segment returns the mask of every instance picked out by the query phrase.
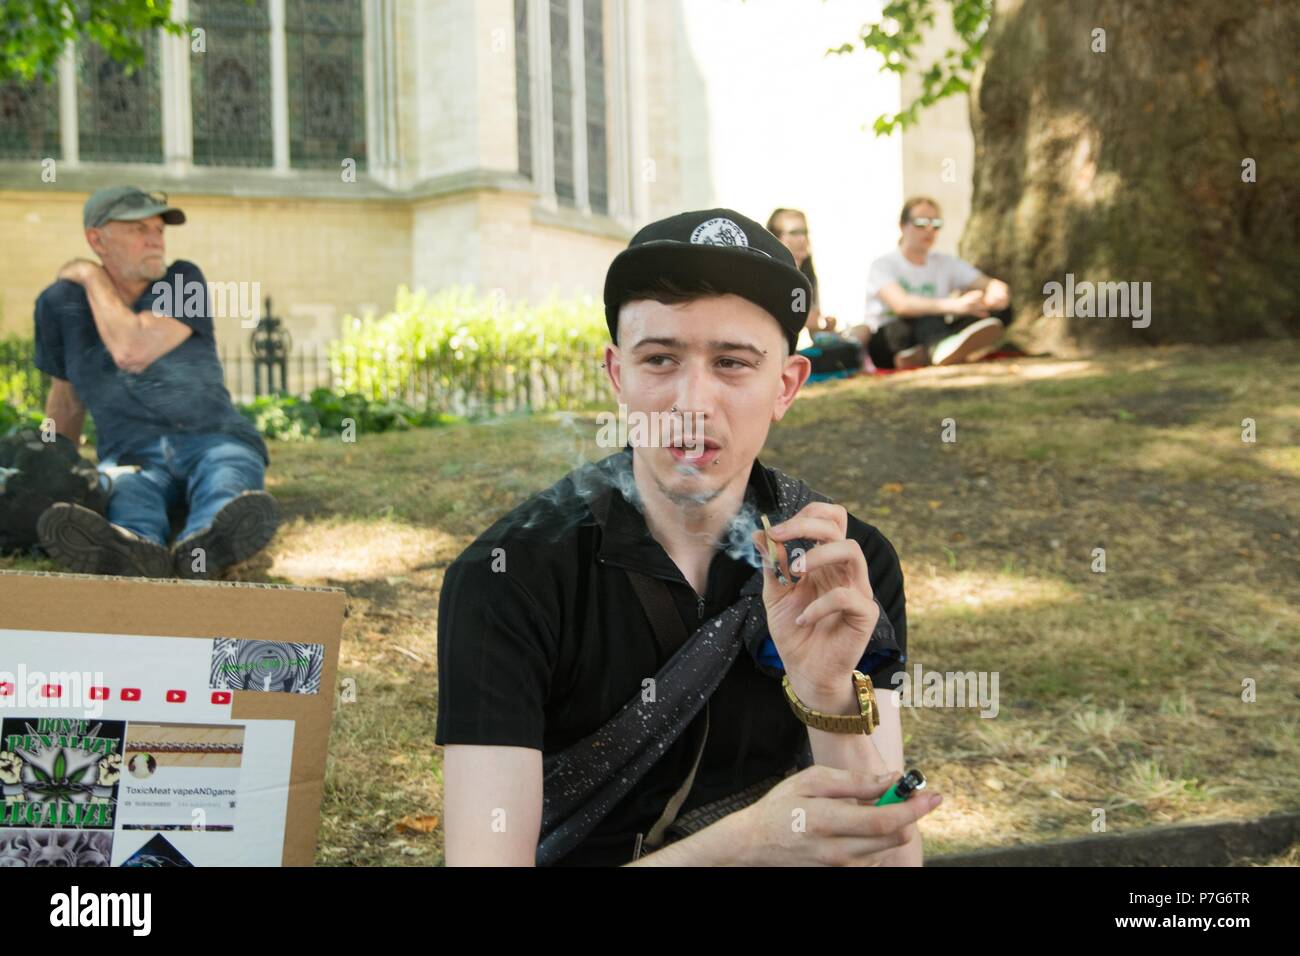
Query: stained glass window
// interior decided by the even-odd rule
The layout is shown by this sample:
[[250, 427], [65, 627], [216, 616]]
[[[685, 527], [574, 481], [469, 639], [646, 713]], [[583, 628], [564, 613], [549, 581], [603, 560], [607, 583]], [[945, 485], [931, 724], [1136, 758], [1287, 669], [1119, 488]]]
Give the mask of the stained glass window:
[[29, 84], [14, 82], [0, 85], [0, 157], [19, 159], [56, 158], [60, 157], [61, 147], [58, 108], [58, 89], [56, 84], [34, 81]]
[[572, 205], [575, 199], [573, 149], [572, 92], [569, 33], [568, 0], [550, 0], [550, 41], [551, 51], [554, 174], [556, 197], [562, 203]]
[[606, 137], [607, 131], [602, 0], [584, 0], [584, 46], [585, 98], [589, 200], [592, 211], [604, 214], [608, 212], [608, 179]]
[[358, 169], [364, 169], [366, 156], [364, 94], [363, 16], [361, 0], [286, 0], [286, 33], [291, 165], [301, 167], [309, 166], [338, 168], [343, 159], [354, 158]]
[[271, 166], [273, 159], [271, 104], [269, 17], [267, 0], [191, 0], [190, 21], [204, 30], [204, 52], [190, 51], [193, 131], [193, 159], [199, 165]]
[[144, 64], [132, 71], [109, 57], [98, 45], [88, 42], [78, 43], [78, 104], [79, 156], [84, 161], [160, 162], [162, 158], [160, 63], [158, 36], [152, 32], [143, 37]]
[[515, 30], [515, 67], [519, 172], [530, 179], [532, 175], [531, 122], [531, 79], [529, 69], [529, 54], [527, 10], [528, 0], [514, 0]]

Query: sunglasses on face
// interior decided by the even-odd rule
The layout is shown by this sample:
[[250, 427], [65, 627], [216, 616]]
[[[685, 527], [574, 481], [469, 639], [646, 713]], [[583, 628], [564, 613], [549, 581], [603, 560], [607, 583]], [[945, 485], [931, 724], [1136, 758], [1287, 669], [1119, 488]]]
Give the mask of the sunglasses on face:
[[916, 217], [910, 220], [910, 224], [916, 227], [921, 228], [931, 227], [935, 229], [941, 228], [943, 224], [943, 219], [938, 217]]
[[805, 228], [797, 228], [793, 229], [785, 230], [779, 233], [779, 237], [792, 236], [807, 237], [809, 231]]
[[141, 207], [153, 204], [166, 205], [168, 200], [165, 192], [159, 191], [129, 194], [118, 201], [113, 207], [113, 211]]

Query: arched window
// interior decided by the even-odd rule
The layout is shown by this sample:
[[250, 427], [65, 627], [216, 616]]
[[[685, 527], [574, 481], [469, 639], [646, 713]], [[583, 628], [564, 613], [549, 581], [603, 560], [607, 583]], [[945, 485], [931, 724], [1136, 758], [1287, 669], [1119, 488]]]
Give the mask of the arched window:
[[191, 48], [190, 57], [194, 163], [209, 165], [271, 166], [273, 159], [269, 41], [270, 22], [266, 0], [192, 0], [190, 7], [191, 22], [204, 31], [201, 51]]
[[0, 85], [0, 157], [18, 159], [58, 158], [61, 148], [58, 109], [58, 92], [56, 84], [37, 82], [26, 84], [13, 82]]
[[529, 47], [527, 11], [527, 0], [514, 0], [515, 38], [515, 62], [519, 172], [526, 177], [532, 177], [532, 131], [531, 82], [529, 62]]
[[352, 158], [358, 170], [365, 168], [366, 152], [364, 99], [363, 14], [360, 0], [286, 0], [286, 34], [289, 112], [290, 165], [338, 168], [343, 159]]
[[[605, 59], [605, 0], [515, 0], [516, 82], [520, 172], [534, 180], [542, 193], [553, 191], [555, 202], [563, 206], [578, 206], [600, 214], [609, 214], [608, 83]], [[547, 145], [542, 158], [536, 155], [539, 143]], [[545, 37], [546, 50], [531, 49]], [[530, 25], [532, 15], [540, 16], [543, 22]], [[543, 123], [540, 136], [533, 124]], [[535, 103], [539, 89], [543, 98]]]
[[584, 51], [586, 144], [589, 193], [589, 203], [593, 211], [604, 214], [608, 212], [608, 164], [606, 144], [607, 127], [603, 8], [602, 0], [584, 0]]
[[144, 62], [141, 67], [131, 70], [110, 58], [97, 44], [80, 42], [77, 47], [78, 71], [78, 135], [80, 156], [83, 161], [160, 162], [162, 158], [162, 141], [160, 93], [159, 42], [156, 34], [150, 33], [143, 37]]
[[561, 204], [571, 205], [575, 202], [574, 164], [572, 74], [570, 54], [569, 0], [549, 0], [550, 40], [554, 180], [556, 197]]

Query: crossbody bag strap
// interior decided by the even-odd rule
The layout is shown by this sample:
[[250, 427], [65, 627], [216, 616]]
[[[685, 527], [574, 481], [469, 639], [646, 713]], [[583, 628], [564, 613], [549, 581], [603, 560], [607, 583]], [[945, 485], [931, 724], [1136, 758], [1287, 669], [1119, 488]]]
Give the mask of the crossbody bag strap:
[[638, 860], [644, 847], [654, 851], [662, 845], [667, 829], [676, 819], [681, 807], [692, 788], [708, 736], [709, 726], [709, 705], [706, 701], [704, 712], [704, 725], [696, 750], [691, 769], [683, 783], [669, 800], [659, 818], [643, 839], [639, 833], [634, 850], [633, 860]]
[[[665, 655], [671, 655], [690, 637], [678, 611], [665, 581], [629, 569], [626, 573], [648, 617], [655, 635]], [[683, 783], [669, 800], [659, 818], [644, 838], [638, 833], [633, 859], [638, 859], [643, 848], [655, 849], [662, 844], [665, 832], [675, 819], [693, 784], [707, 739], [709, 724], [709, 708], [705, 702], [703, 731], [697, 744], [691, 770]]]
[[670, 656], [687, 641], [690, 635], [678, 612], [670, 590], [665, 581], [628, 569], [626, 573], [639, 600], [648, 617], [654, 634], [665, 656]]

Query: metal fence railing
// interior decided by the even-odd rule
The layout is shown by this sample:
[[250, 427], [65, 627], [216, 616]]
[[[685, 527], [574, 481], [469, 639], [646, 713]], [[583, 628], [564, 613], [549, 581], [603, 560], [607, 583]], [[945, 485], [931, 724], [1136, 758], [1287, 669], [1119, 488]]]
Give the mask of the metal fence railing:
[[606, 392], [598, 358], [580, 354], [519, 360], [504, 356], [479, 355], [470, 363], [451, 363], [433, 359], [414, 364], [399, 357], [343, 358], [313, 345], [295, 348], [271, 376], [247, 350], [222, 350], [221, 357], [227, 386], [236, 402], [247, 402], [270, 391], [268, 376], [277, 386], [283, 376], [285, 393], [305, 397], [317, 388], [360, 394], [374, 401], [400, 401], [417, 408], [468, 417], [489, 417], [523, 411], [547, 411], [580, 407], [600, 399]]
[[[218, 352], [228, 390], [236, 403], [247, 403], [273, 391], [305, 398], [316, 388], [358, 393], [374, 401], [400, 401], [420, 409], [471, 418], [488, 417], [524, 411], [536, 412], [579, 408], [602, 399], [607, 392], [598, 357], [582, 353], [566, 353], [547, 358], [512, 359], [508, 356], [479, 355], [470, 362], [447, 363], [436, 359], [415, 363], [400, 358], [332, 358], [327, 347], [310, 344], [295, 346], [270, 377], [248, 350], [222, 347]], [[21, 408], [42, 408], [48, 393], [49, 377], [34, 367], [34, 343], [27, 339], [0, 340], [0, 401]]]

